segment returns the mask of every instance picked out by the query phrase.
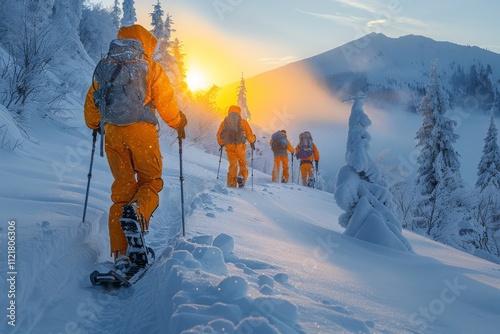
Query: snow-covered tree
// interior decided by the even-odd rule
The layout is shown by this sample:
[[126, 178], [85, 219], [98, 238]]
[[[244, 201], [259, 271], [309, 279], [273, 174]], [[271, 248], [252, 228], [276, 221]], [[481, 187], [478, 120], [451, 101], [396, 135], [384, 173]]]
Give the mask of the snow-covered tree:
[[121, 25], [124, 26], [129, 26], [134, 25], [137, 20], [136, 15], [136, 11], [134, 5], [134, 0], [124, 0], [122, 5], [123, 7], [123, 16], [121, 20]]
[[500, 150], [498, 144], [498, 131], [495, 125], [494, 114], [495, 107], [492, 107], [491, 114], [487, 134], [484, 140], [483, 154], [478, 165], [478, 178], [476, 182], [477, 199], [475, 210], [475, 217], [480, 226], [479, 237], [480, 248], [487, 252], [500, 256]]
[[174, 23], [172, 17], [168, 12], [164, 24], [164, 37], [168, 39], [170, 39], [172, 35], [173, 32], [176, 32], [176, 30], [172, 28], [172, 27]]
[[345, 234], [359, 239], [404, 251], [412, 251], [412, 247], [402, 234], [402, 227], [395, 215], [395, 206], [392, 200], [392, 195], [388, 189], [388, 184], [381, 176], [380, 169], [373, 159], [369, 156], [368, 151], [371, 138], [366, 129], [372, 122], [364, 112], [363, 105], [364, 94], [359, 93], [347, 100], [354, 100], [349, 121], [349, 126], [345, 158], [346, 164], [338, 172], [335, 199], [339, 207], [345, 211], [339, 218], [339, 224], [346, 229]]
[[120, 7], [120, 0], [114, 0], [114, 4], [112, 10], [112, 21], [116, 31], [118, 31], [120, 27], [120, 18], [122, 15], [122, 11]]
[[431, 84], [426, 87], [426, 92], [417, 111], [423, 115], [423, 123], [416, 136], [417, 142], [416, 147], [420, 150], [417, 160], [418, 168], [416, 182], [417, 193], [414, 214], [416, 226], [422, 229], [433, 238], [447, 244], [463, 247], [459, 235], [467, 234], [471, 229], [465, 226], [466, 214], [468, 207], [468, 200], [460, 172], [459, 154], [453, 149], [453, 144], [458, 140], [459, 136], [453, 132], [457, 123], [448, 117], [449, 107], [448, 96], [445, 91], [438, 73], [437, 61], [431, 68], [430, 73]]
[[245, 84], [245, 80], [243, 74], [242, 75], [240, 83], [240, 84], [237, 89], [238, 89], [238, 96], [237, 103], [240, 108], [241, 108], [242, 112], [242, 117], [245, 119], [250, 120], [251, 118], [251, 113], [248, 107], [247, 103], [246, 92], [247, 92]]
[[158, 1], [157, 3], [153, 5], [154, 9], [152, 13], [148, 14], [151, 16], [151, 26], [153, 26], [152, 34], [158, 39], [163, 38], [164, 36], [164, 26], [163, 17], [164, 13], [161, 7], [159, 0]]
[[494, 114], [494, 109], [492, 109], [487, 134], [484, 140], [483, 154], [477, 167], [478, 171], [477, 173], [478, 177], [475, 186], [480, 191], [484, 190], [487, 186], [491, 185], [498, 191], [500, 191], [500, 149], [498, 145], [498, 131], [495, 125]]
[[79, 31], [80, 39], [85, 49], [89, 55], [96, 63], [107, 53], [110, 41], [116, 37], [118, 31], [113, 22], [114, 20], [114, 14], [105, 8], [101, 4], [91, 5], [85, 4], [82, 11], [82, 18], [79, 27]]
[[[3, 16], [0, 25], [0, 43], [3, 47], [0, 77], [0, 101], [9, 111], [24, 115], [23, 121], [29, 121], [34, 113], [41, 113], [48, 118], [68, 111], [60, 107], [60, 103], [72, 90], [83, 91], [86, 84], [82, 77], [82, 72], [89, 71], [93, 63], [83, 48], [79, 35], [79, 25], [74, 22], [80, 22], [82, 12], [83, 0], [41, 0], [37, 1], [22, 0], [18, 1], [0, 1], [0, 12], [9, 14]], [[70, 62], [80, 62], [79, 71], [66, 71], [59, 66]], [[4, 24], [8, 24], [8, 29], [3, 29]]]
[[182, 94], [186, 93], [187, 85], [185, 81], [186, 77], [186, 71], [184, 59], [185, 55], [182, 51], [182, 42], [176, 38], [171, 44], [171, 52], [173, 59], [173, 61], [169, 63], [168, 70], [174, 75], [171, 79], [174, 89], [177, 93]]

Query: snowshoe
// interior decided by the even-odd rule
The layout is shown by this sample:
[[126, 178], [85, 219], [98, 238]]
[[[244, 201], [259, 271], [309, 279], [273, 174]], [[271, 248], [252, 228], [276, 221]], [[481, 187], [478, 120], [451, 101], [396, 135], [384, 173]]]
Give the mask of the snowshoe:
[[155, 261], [155, 254], [153, 250], [149, 247], [147, 247], [147, 266], [141, 267], [132, 264], [126, 272], [126, 273], [116, 270], [111, 270], [107, 272], [100, 272], [96, 270], [90, 274], [90, 279], [93, 286], [100, 285], [106, 287], [112, 287], [116, 288], [123, 287], [129, 287], [138, 282], [145, 274]]
[[239, 188], [243, 188], [244, 186], [244, 181], [242, 176], [238, 176], [237, 179], [237, 183]]
[[126, 238], [128, 242], [127, 255], [130, 259], [132, 266], [145, 267], [148, 263], [147, 249], [145, 245], [144, 236], [139, 221], [139, 217], [136, 209], [133, 204], [123, 206], [123, 215], [120, 222]]
[[315, 183], [315, 179], [313, 178], [308, 178], [307, 185], [308, 187], [313, 188], [314, 188]]
[[130, 264], [131, 262], [129, 257], [123, 254], [121, 254], [117, 256], [114, 266], [116, 271], [125, 272], [130, 268]]

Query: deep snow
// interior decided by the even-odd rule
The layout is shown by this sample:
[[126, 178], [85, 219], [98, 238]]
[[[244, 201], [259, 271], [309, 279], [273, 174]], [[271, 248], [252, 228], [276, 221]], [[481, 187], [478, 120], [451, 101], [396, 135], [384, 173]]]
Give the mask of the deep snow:
[[[107, 231], [107, 215], [111, 177], [105, 160], [96, 153], [86, 223], [81, 222], [89, 163], [91, 136], [81, 119], [63, 126], [53, 120], [39, 119], [33, 121], [30, 129], [31, 141], [25, 141], [22, 149], [14, 151], [0, 150], [1, 212], [0, 246], [4, 256], [0, 257], [2, 333], [182, 333], [416, 333], [497, 333], [500, 322], [500, 266], [448, 247], [407, 231], [403, 232], [416, 254], [397, 251], [346, 236], [336, 220], [342, 212], [336, 205], [332, 194], [292, 184], [270, 184], [270, 176], [254, 171], [253, 190], [250, 181], [246, 189], [226, 189], [224, 182], [228, 164], [223, 160], [220, 180], [216, 179], [218, 157], [205, 153], [185, 142], [183, 159], [185, 182], [186, 236], [181, 238], [178, 146], [175, 139], [162, 137], [165, 187], [161, 194], [161, 204], [154, 216], [147, 242], [157, 253], [157, 261], [146, 276], [132, 288], [117, 290], [91, 286], [88, 275], [97, 265], [110, 261]], [[15, 269], [7, 268], [9, 223], [15, 221]], [[8, 325], [10, 311], [6, 308], [15, 300], [15, 327]], [[7, 279], [12, 276], [16, 278], [13, 286]]]

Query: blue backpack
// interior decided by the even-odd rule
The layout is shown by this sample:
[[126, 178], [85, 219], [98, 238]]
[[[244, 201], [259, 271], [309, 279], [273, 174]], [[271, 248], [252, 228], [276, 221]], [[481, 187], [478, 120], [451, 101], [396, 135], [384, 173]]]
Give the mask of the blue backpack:
[[277, 131], [272, 135], [271, 140], [272, 138], [272, 143], [271, 147], [274, 154], [277, 155], [287, 155], [287, 150], [288, 142], [286, 136], [281, 131]]

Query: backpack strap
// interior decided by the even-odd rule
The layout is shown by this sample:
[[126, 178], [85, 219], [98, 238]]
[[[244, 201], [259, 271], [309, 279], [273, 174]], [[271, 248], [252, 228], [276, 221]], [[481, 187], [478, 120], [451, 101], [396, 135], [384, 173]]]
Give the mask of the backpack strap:
[[105, 121], [105, 114], [106, 106], [109, 102], [111, 90], [111, 88], [113, 85], [116, 78], [119, 74], [123, 66], [123, 62], [118, 62], [117, 66], [114, 70], [111, 76], [110, 80], [108, 84], [104, 89], [104, 103], [103, 112], [101, 115], [101, 120], [100, 129], [101, 133], [100, 150], [100, 156], [103, 157], [104, 155], [104, 137], [105, 133], [104, 129]]

